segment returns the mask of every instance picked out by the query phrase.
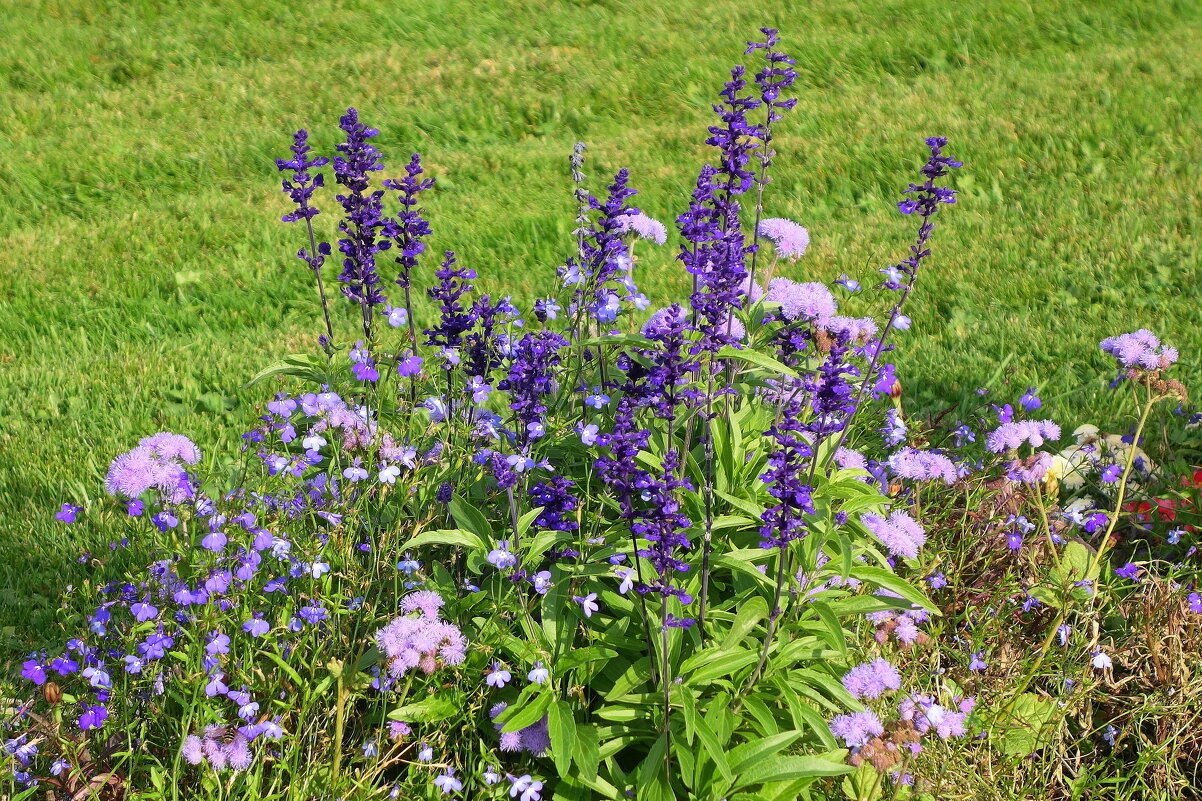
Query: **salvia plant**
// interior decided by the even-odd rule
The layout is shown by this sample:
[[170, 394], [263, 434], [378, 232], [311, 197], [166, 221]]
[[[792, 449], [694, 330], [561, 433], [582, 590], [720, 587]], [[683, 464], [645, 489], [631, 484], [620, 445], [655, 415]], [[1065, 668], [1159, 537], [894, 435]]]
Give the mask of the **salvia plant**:
[[[556, 273], [558, 292], [527, 303], [477, 290], [478, 271], [451, 251], [432, 253], [425, 201], [436, 188], [416, 154], [390, 179], [371, 129], [352, 107], [339, 121], [342, 140], [328, 157], [315, 154], [303, 129], [278, 164], [303, 267], [312, 273], [322, 318], [316, 353], [291, 357], [255, 376], [279, 389], [231, 455], [207, 459], [185, 435], [157, 432], [111, 462], [105, 486], [113, 502], [86, 510], [155, 552], [144, 569], [100, 579], [62, 648], [29, 655], [3, 733], [12, 798], [245, 798], [790, 799], [830, 794], [864, 798], [922, 790], [922, 758], [959, 740], [1003, 732], [1043, 678], [1040, 661], [983, 717], [967, 682], [909, 669], [939, 618], [937, 568], [923, 561], [931, 508], [971, 482], [1001, 481], [1040, 510], [1031, 523], [1017, 505], [1007, 528], [1029, 548], [1047, 548], [1051, 565], [1027, 597], [1056, 611], [1041, 629], [1046, 654], [1092, 592], [1139, 459], [1133, 446], [1063, 457], [1040, 448], [1062, 436], [1057, 424], [1008, 409], [991, 431], [956, 428], [957, 447], [938, 447], [907, 424], [890, 355], [894, 333], [908, 328], [907, 303], [928, 263], [937, 215], [957, 198], [947, 179], [959, 165], [940, 136], [926, 139], [925, 162], [897, 205], [914, 230], [908, 253], [873, 280], [800, 281], [788, 277], [810, 242], [801, 224], [769, 215], [775, 136], [795, 104], [793, 63], [770, 28], [745, 50], [758, 66], [733, 68], [714, 105], [710, 153], [675, 224], [677, 259], [691, 289], [684, 300], [654, 309], [639, 289], [636, 247], [667, 247], [669, 227], [640, 211], [627, 169], [590, 190], [582, 144], [569, 157], [577, 223]], [[1176, 354], [1143, 331], [1103, 342], [1147, 410], [1185, 390], [1164, 375]], [[1070, 463], [1109, 482], [1116, 511], [1076, 507], [1067, 525], [1046, 487]], [[84, 509], [65, 503], [59, 519], [72, 524]], [[1102, 541], [1086, 550], [1065, 526]], [[419, 320], [418, 293], [434, 311]]]

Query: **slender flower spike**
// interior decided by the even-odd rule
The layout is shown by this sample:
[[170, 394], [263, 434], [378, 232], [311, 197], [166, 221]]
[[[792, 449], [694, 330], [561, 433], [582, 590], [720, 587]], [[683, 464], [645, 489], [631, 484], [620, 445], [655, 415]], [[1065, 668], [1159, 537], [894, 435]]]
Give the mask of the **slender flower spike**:
[[335, 148], [340, 154], [333, 159], [333, 168], [337, 183], [347, 191], [336, 196], [347, 216], [338, 226], [342, 236], [338, 244], [343, 257], [343, 269], [337, 278], [343, 283], [342, 290], [345, 295], [364, 309], [364, 338], [370, 341], [370, 308], [384, 303], [384, 297], [378, 288], [379, 280], [376, 269], [376, 254], [391, 247], [391, 241], [380, 236], [392, 233], [392, 224], [384, 218], [382, 206], [383, 190], [369, 191], [370, 173], [384, 169], [379, 153], [370, 141], [380, 132], [361, 123], [356, 109], [349, 107], [339, 123], [347, 138]]

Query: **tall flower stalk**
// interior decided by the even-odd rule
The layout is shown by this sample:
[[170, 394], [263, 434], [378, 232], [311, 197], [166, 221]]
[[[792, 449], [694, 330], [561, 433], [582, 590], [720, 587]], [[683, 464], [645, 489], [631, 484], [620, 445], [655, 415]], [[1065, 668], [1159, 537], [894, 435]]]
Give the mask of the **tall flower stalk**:
[[[758, 50], [764, 50], [764, 65], [755, 76], [755, 82], [760, 91], [760, 102], [765, 111], [765, 121], [762, 127], [762, 145], [755, 154], [760, 166], [756, 181], [757, 190], [754, 220], [751, 231], [752, 238], [760, 237], [760, 224], [763, 218], [763, 194], [770, 180], [768, 173], [774, 159], [772, 124], [784, 118], [782, 112], [794, 109], [798, 98], [781, 98], [782, 92], [790, 88], [796, 80], [795, 59], [775, 49], [778, 43], [778, 30], [770, 28], [761, 28], [766, 40], [761, 43], [749, 41], [745, 53], [750, 54]], [[754, 285], [760, 248], [757, 242], [751, 249], [751, 261], [749, 269], [749, 286]], [[750, 305], [750, 294], [747, 299]]]
[[[953, 204], [956, 199], [956, 190], [936, 184], [953, 170], [962, 166], [961, 162], [942, 154], [948, 140], [944, 137], [928, 137], [925, 142], [931, 154], [920, 171], [925, 180], [922, 184], [911, 184], [903, 193], [909, 196], [898, 203], [898, 210], [905, 215], [918, 215], [920, 223], [915, 242], [910, 246], [909, 258], [881, 270], [885, 277], [884, 287], [901, 293], [891, 310], [886, 324], [875, 344], [869, 346], [872, 356], [856, 394], [856, 403], [858, 407], [870, 385], [875, 381], [881, 356], [886, 350], [886, 341], [890, 333], [896, 328], [906, 304], [915, 287], [922, 264], [930, 256], [929, 241], [935, 227], [934, 218], [942, 204]], [[836, 448], [843, 445], [847, 432], [846, 428], [840, 433]]]
[[391, 244], [387, 237], [393, 233], [393, 223], [384, 216], [382, 206], [383, 190], [370, 190], [370, 173], [384, 169], [379, 152], [369, 141], [380, 133], [361, 122], [356, 109], [350, 107], [340, 121], [340, 127], [345, 134], [345, 141], [337, 145], [333, 166], [336, 182], [347, 190], [336, 197], [347, 215], [338, 228], [343, 235], [338, 244], [343, 257], [343, 269], [338, 277], [342, 284], [343, 294], [360, 307], [364, 339], [370, 345], [373, 341], [373, 309], [384, 302], [376, 266], [376, 253], [389, 249]]
[[331, 253], [330, 245], [326, 242], [317, 243], [311, 219], [321, 212], [310, 203], [313, 193], [324, 185], [324, 175], [319, 172], [310, 175], [310, 170], [327, 165], [330, 159], [319, 156], [309, 158], [308, 131], [301, 129], [294, 134], [294, 142], [291, 148], [292, 160], [278, 159], [276, 163], [279, 172], [291, 171], [291, 176], [282, 178], [282, 189], [297, 206], [297, 210], [285, 215], [280, 219], [287, 223], [305, 220], [309, 247], [298, 250], [297, 257], [306, 263], [314, 273], [322, 310], [326, 332], [323, 347], [328, 356], [334, 340], [333, 327], [321, 271], [325, 257]]

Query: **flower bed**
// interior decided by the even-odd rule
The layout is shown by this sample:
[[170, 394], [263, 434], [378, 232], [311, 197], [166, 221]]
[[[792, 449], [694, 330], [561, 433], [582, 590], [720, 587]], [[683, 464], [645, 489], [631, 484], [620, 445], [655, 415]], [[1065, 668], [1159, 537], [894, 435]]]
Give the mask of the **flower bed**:
[[[638, 210], [628, 171], [618, 171], [600, 197], [589, 192], [582, 145], [569, 160], [578, 213], [557, 296], [523, 302], [476, 292], [476, 269], [428, 251], [422, 196], [434, 186], [414, 153], [401, 178], [373, 181], [385, 168], [372, 130], [349, 108], [332, 159], [314, 154], [303, 130], [278, 168], [322, 314], [317, 353], [291, 357], [254, 378], [279, 390], [235, 450], [206, 458], [186, 436], [161, 431], [114, 459], [105, 482], [117, 513], [157, 557], [141, 571], [105, 578], [61, 652], [32, 654], [21, 669], [25, 694], [10, 717], [5, 748], [14, 799], [48, 790], [59, 797], [348, 798], [782, 799], [936, 793], [947, 761], [981, 761], [980, 748], [1019, 757], [1048, 748], [1050, 732], [1071, 730], [1093, 675], [1117, 670], [1103, 636], [1106, 610], [1138, 601], [1125, 587], [1148, 572], [1119, 536], [1132, 496], [1155, 472], [1138, 444], [1155, 409], [1186, 394], [1167, 374], [1177, 355], [1144, 330], [1103, 341], [1140, 408], [1130, 441], [1082, 437], [1070, 451], [1048, 450], [1062, 435], [1033, 390], [967, 424], [907, 419], [890, 352], [928, 258], [938, 212], [956, 200], [944, 138], [926, 139], [926, 161], [897, 206], [916, 228], [907, 256], [869, 279], [796, 280], [811, 235], [797, 222], [768, 216], [775, 130], [792, 108], [793, 63], [767, 28], [745, 51], [759, 66], [731, 70], [706, 141], [714, 150], [677, 222], [679, 261], [694, 283], [688, 301], [653, 310], [637, 285], [639, 248], [666, 246], [667, 227]], [[1057, 711], [1047, 669], [1054, 664], [1069, 687], [1072, 713]], [[1194, 606], [1196, 595], [1158, 583], [1163, 602]], [[419, 322], [412, 298], [424, 290], [438, 316]], [[1114, 553], [1124, 554], [1117, 588], [1105, 571]], [[323, 226], [330, 190], [343, 219]], [[74, 525], [82, 509], [64, 503], [58, 519]], [[1022, 653], [995, 656], [989, 637]], [[990, 547], [964, 550], [965, 534]]]

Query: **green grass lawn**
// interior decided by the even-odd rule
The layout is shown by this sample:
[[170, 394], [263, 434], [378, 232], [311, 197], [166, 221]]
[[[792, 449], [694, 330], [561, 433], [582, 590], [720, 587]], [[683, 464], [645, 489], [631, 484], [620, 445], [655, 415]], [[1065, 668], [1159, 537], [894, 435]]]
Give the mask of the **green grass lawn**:
[[[108, 560], [107, 542], [121, 533], [94, 514], [70, 530], [52, 520], [60, 502], [98, 500], [106, 463], [142, 436], [164, 428], [187, 434], [206, 448], [231, 448], [269, 389], [241, 389], [255, 370], [309, 344], [319, 331], [314, 292], [294, 254], [302, 231], [277, 222], [286, 209], [274, 165], [296, 127], [309, 127], [323, 149], [335, 142], [337, 115], [352, 103], [382, 134], [378, 143], [398, 173], [411, 150], [420, 150], [440, 185], [428, 203], [436, 250], [451, 248], [480, 273], [479, 289], [526, 299], [551, 287], [555, 265], [571, 250], [572, 200], [565, 162], [574, 140], [587, 141], [591, 184], [599, 191], [606, 173], [628, 165], [643, 209], [668, 222], [682, 209], [702, 159], [710, 102], [759, 25], [777, 26], [798, 62], [800, 103], [781, 128], [768, 214], [795, 218], [810, 229], [814, 245], [792, 274], [830, 281], [843, 271], [866, 278], [904, 252], [913, 230], [893, 205], [923, 159], [922, 137], [942, 133], [966, 164], [956, 178], [962, 201], [941, 217], [932, 265], [921, 281], [898, 359], [908, 398], [925, 408], [955, 402], [997, 373], [1018, 393], [1029, 384], [1042, 386], [1047, 409], [1068, 427], [1109, 414], [1101, 336], [1148, 325], [1182, 348], [1182, 378], [1198, 378], [1199, 229], [1202, 218], [1202, 5], [1164, 0], [1011, 2], [904, 0], [733, 3], [680, 0], [663, 10], [647, 2], [356, 2], [188, 4], [139, 0], [12, 0], [0, 15], [0, 447], [0, 661], [49, 636], [61, 588], [101, 574], [75, 561], [84, 546]], [[643, 255], [641, 286], [660, 301], [685, 285], [670, 247]], [[352, 331], [350, 309], [340, 308], [343, 331]]]

